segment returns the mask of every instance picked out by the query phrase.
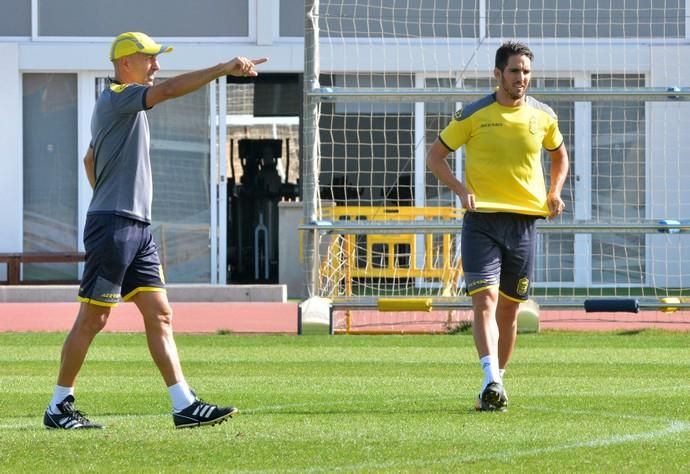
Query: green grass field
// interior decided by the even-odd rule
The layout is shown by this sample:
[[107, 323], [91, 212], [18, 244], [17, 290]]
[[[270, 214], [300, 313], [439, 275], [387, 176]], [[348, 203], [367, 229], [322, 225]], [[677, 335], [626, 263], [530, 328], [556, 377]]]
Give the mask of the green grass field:
[[287, 336], [178, 335], [177, 340], [189, 382], [205, 400], [236, 404], [242, 413], [223, 425], [191, 430], [173, 430], [167, 391], [148, 356], [144, 335], [99, 334], [83, 369], [77, 391], [77, 406], [94, 420], [108, 425], [103, 431], [58, 432], [42, 429], [42, 415], [51, 395], [64, 334], [0, 334], [0, 471], [5, 472], [256, 472], [690, 472], [690, 334], [646, 332], [621, 334], [546, 333], [521, 336], [505, 381], [511, 403], [507, 413], [476, 413], [472, 408], [482, 377], [470, 336], [361, 336], [309, 337]]

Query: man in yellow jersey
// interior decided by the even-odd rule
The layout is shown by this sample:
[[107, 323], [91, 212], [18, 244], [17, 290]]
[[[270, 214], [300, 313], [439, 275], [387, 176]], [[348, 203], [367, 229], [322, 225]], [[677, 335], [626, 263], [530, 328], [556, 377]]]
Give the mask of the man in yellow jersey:
[[182, 74], [154, 84], [154, 77], [160, 69], [158, 55], [172, 51], [172, 47], [158, 44], [146, 34], [139, 32], [127, 32], [119, 35], [112, 43], [109, 56], [114, 68], [114, 78], [97, 100], [91, 122], [92, 139], [84, 160], [85, 170], [93, 191], [84, 231], [86, 261], [78, 296], [81, 305], [75, 322], [63, 345], [60, 368], [52, 398], [44, 414], [44, 427], [54, 429], [85, 429], [102, 428], [101, 424], [93, 423], [75, 408], [74, 389], [78, 375], [94, 337], [106, 324], [112, 308], [122, 299], [135, 303], [143, 318], [150, 353], [167, 387], [173, 410], [173, 423], [176, 428], [188, 428], [221, 423], [238, 411], [234, 406], [220, 406], [202, 401], [188, 385], [183, 373], [172, 330], [172, 310], [167, 299], [160, 260], [150, 229], [153, 188], [150, 155], [150, 135], [146, 111], [165, 101], [186, 95], [223, 76], [257, 76], [255, 66], [268, 60], [238, 57], [211, 67]]
[[[463, 269], [467, 292], [472, 298], [474, 321], [473, 329], [475, 344], [484, 374], [484, 380], [476, 406], [480, 411], [505, 411], [508, 403], [502, 379], [515, 345], [519, 305], [528, 299], [536, 249], [535, 221], [539, 218], [554, 218], [561, 214], [564, 208], [561, 191], [568, 172], [568, 156], [555, 114], [550, 107], [525, 95], [530, 81], [533, 53], [524, 43], [506, 42], [496, 52], [494, 76], [499, 84], [495, 92], [462, 108], [429, 149], [426, 159], [429, 168], [437, 178], [458, 195], [465, 210], [461, 241]], [[451, 170], [446, 159], [449, 153], [465, 145], [465, 183], [461, 182]], [[551, 157], [550, 186], [547, 194], [540, 158], [543, 147]]]

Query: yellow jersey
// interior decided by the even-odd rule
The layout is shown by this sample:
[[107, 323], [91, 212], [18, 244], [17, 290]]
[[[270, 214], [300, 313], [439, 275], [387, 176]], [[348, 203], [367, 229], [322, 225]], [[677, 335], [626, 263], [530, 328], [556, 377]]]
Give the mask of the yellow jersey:
[[452, 152], [465, 145], [465, 184], [475, 196], [477, 212], [509, 212], [546, 217], [549, 213], [546, 198], [544, 174], [541, 164], [541, 153], [542, 147], [549, 151], [557, 150], [563, 143], [563, 137], [559, 129], [556, 115], [550, 107], [527, 95], [523, 104], [515, 107], [503, 106], [496, 101], [495, 94], [491, 94], [457, 111], [453, 120], [439, 135], [439, 140]]

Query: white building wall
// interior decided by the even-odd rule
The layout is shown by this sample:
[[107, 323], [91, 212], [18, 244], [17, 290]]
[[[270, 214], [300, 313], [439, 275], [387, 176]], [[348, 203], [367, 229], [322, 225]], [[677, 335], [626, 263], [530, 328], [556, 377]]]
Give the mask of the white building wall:
[[[23, 173], [22, 148], [22, 112], [21, 75], [19, 71], [19, 49], [17, 43], [0, 43], [0, 85], [0, 125], [0, 182], [0, 252], [16, 252], [22, 250], [22, 214], [23, 194], [22, 177]], [[0, 269], [0, 279], [4, 279], [6, 275], [6, 270], [3, 265]]]

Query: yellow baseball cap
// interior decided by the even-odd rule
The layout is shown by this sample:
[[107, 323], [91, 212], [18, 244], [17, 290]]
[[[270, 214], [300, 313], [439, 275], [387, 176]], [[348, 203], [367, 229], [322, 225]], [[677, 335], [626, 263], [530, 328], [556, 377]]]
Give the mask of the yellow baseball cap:
[[145, 54], [154, 55], [170, 52], [174, 49], [171, 46], [159, 45], [154, 40], [144, 33], [138, 32], [125, 32], [117, 36], [112, 43], [110, 51], [110, 59], [111, 61], [140, 52]]

